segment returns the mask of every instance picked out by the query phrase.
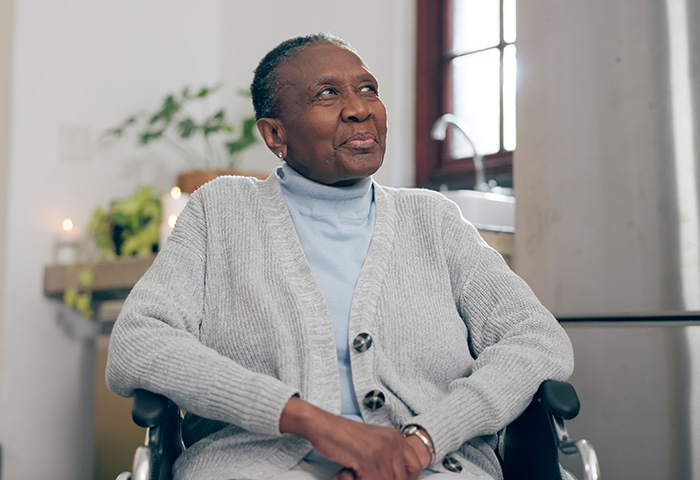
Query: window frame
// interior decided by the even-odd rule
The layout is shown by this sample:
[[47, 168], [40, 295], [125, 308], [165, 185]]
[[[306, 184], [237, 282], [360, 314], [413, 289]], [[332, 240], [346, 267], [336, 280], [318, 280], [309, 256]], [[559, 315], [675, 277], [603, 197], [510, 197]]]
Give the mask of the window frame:
[[[451, 78], [449, 63], [456, 56], [448, 52], [448, 41], [452, 36], [452, 0], [416, 0], [417, 15], [416, 62], [415, 182], [418, 187], [437, 188], [445, 184], [450, 188], [474, 188], [475, 170], [472, 157], [450, 159], [449, 142], [437, 142], [430, 137], [430, 131], [435, 121], [443, 114], [451, 110], [452, 97]], [[494, 179], [502, 186], [512, 186], [512, 172], [513, 152], [502, 149], [499, 153], [483, 156], [487, 179]], [[502, 40], [499, 48], [501, 52], [501, 100], [503, 97], [503, 49], [505, 45]], [[500, 139], [503, 146], [503, 106], [501, 103], [500, 114]], [[503, 28], [503, 0], [501, 0], [501, 39]], [[448, 141], [454, 129], [448, 129]]]

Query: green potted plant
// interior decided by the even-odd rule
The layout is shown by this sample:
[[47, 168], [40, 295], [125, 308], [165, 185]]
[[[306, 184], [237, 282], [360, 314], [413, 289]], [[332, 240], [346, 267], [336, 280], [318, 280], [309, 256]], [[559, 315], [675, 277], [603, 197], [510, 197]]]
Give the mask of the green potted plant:
[[157, 252], [159, 245], [159, 229], [162, 217], [161, 192], [154, 186], [146, 186], [137, 189], [131, 197], [114, 201], [105, 209], [99, 207], [94, 211], [89, 228], [89, 238], [98, 249], [82, 248], [77, 263], [67, 267], [71, 272], [75, 272], [73, 284], [64, 291], [63, 300], [65, 305], [78, 311], [86, 318], [91, 318], [93, 314], [93, 303], [92, 286], [94, 282], [94, 266], [101, 261], [133, 256], [148, 257]]
[[132, 256], [146, 257], [151, 255], [158, 250], [159, 230], [162, 216], [161, 203], [161, 192], [155, 186], [140, 187], [130, 198], [112, 201], [105, 211], [99, 206], [93, 214], [90, 226], [90, 233], [95, 240], [102, 259], [111, 260], [119, 256], [127, 257]]
[[[256, 122], [253, 113], [241, 119], [235, 127], [223, 107], [211, 108], [210, 101], [221, 86], [209, 87], [205, 86], [194, 92], [188, 86], [176, 94], [167, 94], [155, 111], [137, 114], [129, 117], [120, 125], [108, 131], [108, 135], [120, 137], [128, 130], [137, 129], [138, 144], [143, 146], [162, 141], [186, 161], [189, 170], [179, 175], [177, 183], [183, 192], [190, 193], [201, 184], [222, 174], [235, 174], [241, 152], [257, 142], [255, 132]], [[240, 91], [241, 95], [249, 95], [249, 92]]]

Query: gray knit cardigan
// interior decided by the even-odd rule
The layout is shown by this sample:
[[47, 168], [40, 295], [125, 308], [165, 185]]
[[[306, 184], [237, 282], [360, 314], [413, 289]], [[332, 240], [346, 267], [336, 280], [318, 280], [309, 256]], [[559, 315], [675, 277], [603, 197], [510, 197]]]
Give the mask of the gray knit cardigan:
[[[325, 301], [301, 249], [275, 173], [264, 181], [243, 177], [221, 177], [195, 191], [154, 264], [131, 291], [111, 336], [106, 376], [109, 389], [128, 397], [138, 388], [164, 394], [189, 413], [182, 432], [190, 446], [174, 465], [176, 479], [265, 478], [295, 466], [313, 447], [301, 437], [279, 433], [279, 418], [288, 399], [295, 394], [329, 412], [339, 413], [341, 403], [333, 329]], [[496, 479], [503, 478], [494, 451], [497, 433], [524, 409], [540, 383], [547, 379], [567, 379], [573, 368], [572, 347], [564, 331], [527, 286], [481, 238], [476, 229], [461, 217], [458, 207], [435, 191], [388, 188], [375, 184], [376, 222], [371, 244], [354, 293], [349, 321], [350, 343], [358, 333], [369, 333], [374, 343], [362, 353], [351, 348], [351, 369], [359, 405], [368, 391], [381, 390], [387, 402], [375, 411], [362, 407], [365, 422], [395, 427], [418, 422], [433, 437], [437, 460], [432, 469], [445, 472], [440, 460], [449, 455], [462, 464], [467, 475], [474, 464]]]

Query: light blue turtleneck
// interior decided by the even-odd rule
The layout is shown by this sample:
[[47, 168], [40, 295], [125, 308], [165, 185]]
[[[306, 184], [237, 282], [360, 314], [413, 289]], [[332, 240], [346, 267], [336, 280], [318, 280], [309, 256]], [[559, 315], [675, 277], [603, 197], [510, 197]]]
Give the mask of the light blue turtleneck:
[[373, 232], [375, 219], [375, 208], [371, 178], [366, 178], [351, 186], [339, 187], [324, 185], [304, 177], [286, 163], [277, 169], [283, 194], [303, 250], [317, 282], [325, 298], [334, 329], [338, 361], [342, 402], [341, 415], [362, 421], [352, 381], [349, 350], [348, 325], [352, 297], [361, 268], [365, 260]]

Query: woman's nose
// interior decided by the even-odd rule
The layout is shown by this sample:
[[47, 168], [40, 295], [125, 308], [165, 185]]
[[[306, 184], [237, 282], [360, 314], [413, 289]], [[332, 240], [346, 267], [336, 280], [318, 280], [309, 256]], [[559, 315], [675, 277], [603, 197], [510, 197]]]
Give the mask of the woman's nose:
[[344, 121], [355, 122], [362, 122], [368, 119], [372, 113], [371, 107], [366, 100], [357, 95], [352, 95], [345, 100], [345, 105], [343, 106], [342, 115]]

